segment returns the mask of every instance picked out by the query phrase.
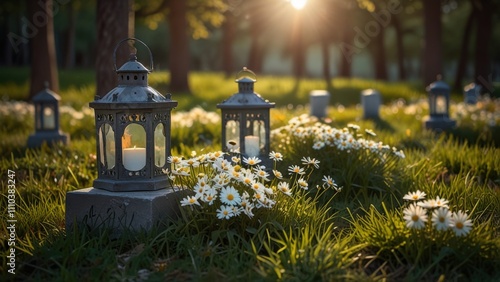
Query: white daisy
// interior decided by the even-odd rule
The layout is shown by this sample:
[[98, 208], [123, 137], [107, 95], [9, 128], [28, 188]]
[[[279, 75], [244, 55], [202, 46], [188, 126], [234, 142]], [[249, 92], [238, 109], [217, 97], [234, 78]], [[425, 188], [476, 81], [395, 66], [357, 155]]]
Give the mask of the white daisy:
[[197, 198], [194, 196], [189, 196], [185, 198], [181, 201], [181, 206], [185, 206], [200, 205]]
[[333, 188], [337, 187], [337, 185], [333, 179], [329, 176], [323, 176], [323, 180], [322, 178], [323, 184], [323, 188]]
[[299, 167], [300, 166], [294, 165], [291, 166], [290, 165], [288, 169], [289, 173], [290, 174], [295, 173], [301, 175], [305, 174], [304, 169]]
[[218, 219], [228, 219], [232, 217], [233, 215], [233, 211], [231, 206], [229, 206], [221, 205], [219, 209], [216, 210]]
[[447, 208], [443, 207], [439, 207], [439, 208], [434, 210], [432, 213], [432, 222], [436, 229], [440, 231], [442, 231], [447, 230], [450, 226], [451, 213], [450, 212]]
[[232, 186], [227, 186], [229, 187], [223, 187], [221, 190], [220, 195], [220, 201], [228, 205], [233, 205], [240, 204], [241, 200], [241, 198], [237, 190]]
[[276, 161], [282, 161], [283, 159], [283, 155], [281, 153], [272, 151], [272, 152], [269, 153], [269, 156], [271, 160]]
[[404, 200], [414, 201], [418, 201], [424, 199], [425, 199], [426, 193], [419, 190], [415, 191], [417, 192], [410, 192], [403, 197]]
[[310, 157], [303, 157], [301, 160], [303, 165], [313, 165], [317, 170], [319, 167], [319, 165], [320, 161], [319, 161], [314, 158], [311, 159]]
[[406, 222], [406, 227], [411, 228], [420, 229], [424, 227], [426, 222], [427, 222], [427, 216], [424, 209], [417, 205], [413, 204], [408, 207], [409, 208], [404, 209], [403, 214], [404, 212], [404, 218]]
[[291, 196], [291, 191], [289, 187], [289, 184], [286, 182], [279, 182], [277, 188], [280, 191], [286, 195]]
[[308, 190], [308, 185], [307, 181], [306, 181], [302, 178], [301, 178], [297, 180], [297, 182], [300, 187], [301, 188], [305, 190]]
[[255, 165], [261, 162], [261, 160], [257, 157], [251, 157], [247, 159], [248, 158], [243, 157], [243, 162], [251, 166]]
[[273, 170], [273, 173], [276, 178], [281, 179], [283, 178], [283, 176], [281, 172], [276, 170]]
[[462, 236], [467, 235], [470, 231], [472, 227], [472, 222], [469, 218], [468, 220], [468, 216], [465, 212], [459, 211], [457, 213], [453, 213], [451, 217], [450, 224], [450, 225], [457, 236]]

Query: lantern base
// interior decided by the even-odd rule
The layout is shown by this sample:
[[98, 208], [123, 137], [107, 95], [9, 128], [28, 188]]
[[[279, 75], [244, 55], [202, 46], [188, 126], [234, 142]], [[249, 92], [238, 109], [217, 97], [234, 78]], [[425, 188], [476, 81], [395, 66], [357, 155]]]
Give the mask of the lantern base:
[[46, 132], [35, 132], [35, 134], [30, 135], [28, 139], [27, 146], [28, 148], [32, 148], [41, 147], [43, 143], [46, 143], [50, 146], [56, 143], [61, 143], [65, 145], [69, 143], [70, 139], [69, 135], [61, 132], [59, 131], [50, 131]]
[[425, 128], [431, 130], [439, 132], [448, 130], [454, 128], [456, 125], [456, 121], [448, 118], [435, 118], [431, 117], [424, 120]]
[[99, 179], [95, 179], [93, 183], [94, 188], [107, 190], [113, 192], [123, 192], [146, 191], [155, 191], [171, 187], [169, 182], [165, 176], [160, 179], [149, 179], [133, 180], [133, 179], [121, 181], [115, 180]]
[[162, 223], [165, 224], [179, 216], [179, 202], [185, 192], [177, 189], [164, 189], [156, 191], [144, 192], [111, 192], [91, 187], [83, 189], [67, 192], [66, 197], [66, 228], [67, 232], [71, 231], [76, 225], [82, 228], [98, 229], [103, 228], [111, 229], [114, 235], [122, 234], [125, 230], [135, 232], [143, 230], [148, 231]]

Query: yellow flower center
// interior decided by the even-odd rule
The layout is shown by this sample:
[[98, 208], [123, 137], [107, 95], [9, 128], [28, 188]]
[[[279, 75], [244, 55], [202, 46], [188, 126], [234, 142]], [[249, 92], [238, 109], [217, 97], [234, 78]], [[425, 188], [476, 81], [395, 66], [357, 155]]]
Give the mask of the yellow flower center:
[[439, 221], [442, 223], [446, 222], [445, 221], [445, 218], [443, 217], [439, 217]]
[[418, 221], [419, 220], [419, 216], [418, 215], [414, 215], [411, 217], [412, 221]]
[[194, 198], [190, 198], [189, 201], [192, 205], [193, 202], [194, 204], [196, 200]]
[[228, 200], [232, 201], [234, 198], [235, 197], [231, 194], [230, 193], [227, 197]]
[[418, 198], [418, 196], [417, 195], [413, 195], [413, 200], [417, 200]]
[[462, 222], [457, 222], [456, 225], [457, 230], [458, 229], [462, 229], [464, 226]]

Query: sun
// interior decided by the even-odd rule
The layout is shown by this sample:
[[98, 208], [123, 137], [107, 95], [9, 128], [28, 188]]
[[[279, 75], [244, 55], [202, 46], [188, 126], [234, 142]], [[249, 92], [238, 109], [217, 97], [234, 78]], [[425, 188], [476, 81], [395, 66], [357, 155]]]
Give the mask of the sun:
[[290, 0], [291, 5], [297, 10], [300, 10], [304, 8], [307, 3], [307, 0]]

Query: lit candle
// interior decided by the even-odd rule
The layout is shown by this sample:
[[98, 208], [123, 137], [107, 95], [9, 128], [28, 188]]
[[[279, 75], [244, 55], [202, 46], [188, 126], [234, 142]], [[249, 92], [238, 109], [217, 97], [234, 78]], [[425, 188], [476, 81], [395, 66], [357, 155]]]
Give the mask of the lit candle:
[[136, 148], [134, 145], [134, 148], [127, 148], [123, 149], [123, 164], [126, 169], [130, 171], [137, 171], [141, 169], [145, 166], [146, 160], [146, 149], [144, 148]]
[[246, 153], [248, 157], [255, 157], [259, 155], [260, 148], [259, 147], [259, 138], [260, 137], [256, 136], [248, 135], [250, 136], [245, 136], [245, 153]]
[[46, 129], [55, 129], [55, 118], [53, 110], [50, 108], [45, 108], [43, 112], [43, 128]]

